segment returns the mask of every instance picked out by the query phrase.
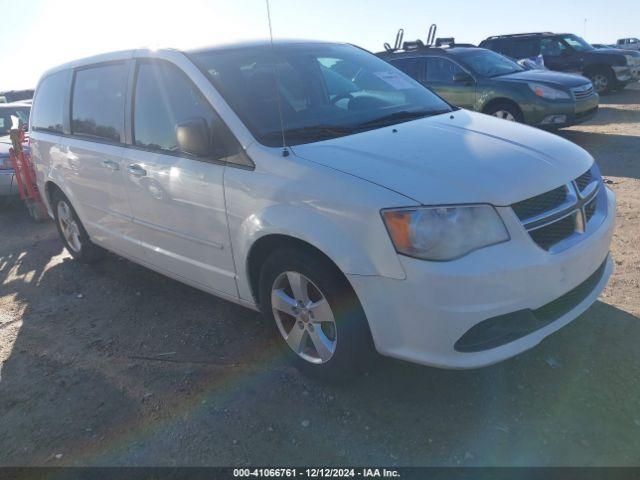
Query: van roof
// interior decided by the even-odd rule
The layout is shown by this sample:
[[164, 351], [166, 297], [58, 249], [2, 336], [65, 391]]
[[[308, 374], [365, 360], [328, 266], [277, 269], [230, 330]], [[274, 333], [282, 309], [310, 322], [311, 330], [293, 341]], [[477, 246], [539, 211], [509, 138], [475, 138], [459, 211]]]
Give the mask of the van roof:
[[[236, 48], [267, 47], [271, 45], [270, 39], [251, 40], [223, 43], [186, 50], [181, 50], [173, 48], [153, 48], [145, 47], [104, 53], [78, 59], [56, 66], [44, 72], [42, 78], [56, 72], [79, 67], [88, 64], [131, 59], [138, 52], [147, 50], [162, 51], [179, 51], [188, 54], [194, 54], [209, 51], [232, 49]], [[275, 46], [284, 46], [302, 44], [346, 44], [346, 42], [334, 42], [315, 40], [281, 39], [272, 41]]]

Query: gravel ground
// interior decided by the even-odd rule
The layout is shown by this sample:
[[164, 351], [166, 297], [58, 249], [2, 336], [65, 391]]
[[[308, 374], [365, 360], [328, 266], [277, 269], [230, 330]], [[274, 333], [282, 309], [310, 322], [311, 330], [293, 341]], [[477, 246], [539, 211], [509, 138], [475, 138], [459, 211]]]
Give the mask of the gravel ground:
[[638, 247], [640, 228], [640, 87], [604, 97], [601, 113], [589, 124], [564, 131], [560, 134], [591, 151], [618, 198], [617, 228], [613, 248], [617, 271], [599, 301], [580, 318], [532, 350], [499, 365], [472, 371], [444, 371], [381, 358], [371, 373], [347, 386], [326, 386], [304, 378], [282, 362], [257, 314], [173, 281], [113, 255], [95, 267], [76, 264], [62, 248], [52, 223], [33, 224], [18, 205], [0, 213], [0, 465], [291, 465], [314, 464], [473, 465], [640, 465], [640, 255]]

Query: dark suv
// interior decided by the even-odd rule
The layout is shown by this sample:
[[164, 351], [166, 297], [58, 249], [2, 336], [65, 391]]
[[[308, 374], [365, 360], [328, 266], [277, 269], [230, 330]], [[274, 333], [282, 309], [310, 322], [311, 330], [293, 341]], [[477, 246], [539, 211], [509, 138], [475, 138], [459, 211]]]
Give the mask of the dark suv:
[[588, 79], [581, 76], [543, 70], [527, 70], [510, 59], [493, 51], [481, 48], [453, 45], [445, 48], [429, 47], [420, 42], [405, 42], [404, 48], [390, 49], [377, 55], [409, 75], [454, 105], [509, 120], [549, 129], [564, 127], [586, 121], [598, 111], [599, 98]]
[[632, 53], [614, 49], [596, 49], [580, 37], [572, 34], [556, 34], [549, 32], [543, 33], [532, 33], [492, 36], [481, 42], [481, 47], [490, 49], [516, 59], [520, 59], [542, 55], [544, 59], [545, 66], [551, 70], [579, 73], [591, 79], [595, 89], [599, 93], [607, 93], [613, 90], [621, 88], [635, 80], [634, 75], [640, 65], [640, 57]]

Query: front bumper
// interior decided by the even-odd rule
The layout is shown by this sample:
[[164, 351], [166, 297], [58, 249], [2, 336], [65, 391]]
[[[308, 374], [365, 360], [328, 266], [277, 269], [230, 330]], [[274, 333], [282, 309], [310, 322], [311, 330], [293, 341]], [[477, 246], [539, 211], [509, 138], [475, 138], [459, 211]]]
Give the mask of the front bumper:
[[18, 193], [14, 172], [13, 170], [0, 170], [0, 197], [3, 197], [17, 195]]
[[[559, 102], [541, 101], [532, 108], [529, 117], [525, 116], [525, 122], [540, 128], [561, 128], [579, 124], [587, 121], [592, 118], [598, 113], [599, 105], [599, 95], [594, 94], [582, 100], [575, 100]], [[561, 121], [550, 121], [555, 118], [560, 118]]]
[[632, 70], [629, 66], [613, 66], [612, 69], [615, 75], [617, 81], [621, 84], [626, 84], [632, 82], [634, 79], [633, 75]]
[[[448, 262], [428, 262], [401, 256], [401, 261], [406, 272], [406, 280], [396, 280], [383, 277], [348, 275], [366, 313], [377, 350], [382, 354], [426, 365], [447, 368], [474, 368], [489, 365], [513, 356], [533, 347], [549, 335], [575, 319], [593, 303], [604, 288], [613, 270], [609, 249], [614, 226], [615, 208], [615, 195], [606, 188], [607, 214], [599, 227], [588, 236], [566, 250], [552, 254], [536, 246], [522, 226], [510, 207], [498, 208], [512, 236], [511, 241], [476, 251], [460, 259]], [[594, 274], [604, 264], [603, 270], [597, 281], [576, 305], [542, 327], [508, 343], [479, 351], [462, 352], [454, 346], [471, 328], [490, 318], [525, 310], [540, 309], [573, 290]]]

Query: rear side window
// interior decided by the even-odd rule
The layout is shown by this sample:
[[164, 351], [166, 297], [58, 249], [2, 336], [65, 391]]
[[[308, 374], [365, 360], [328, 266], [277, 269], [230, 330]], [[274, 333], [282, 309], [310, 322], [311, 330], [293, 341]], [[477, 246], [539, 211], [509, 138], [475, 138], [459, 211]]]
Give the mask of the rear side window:
[[421, 81], [421, 65], [422, 63], [420, 58], [399, 58], [391, 62], [394, 66], [410, 76], [416, 80]]
[[536, 39], [518, 39], [506, 42], [505, 43], [502, 52], [507, 55], [515, 59], [520, 59], [532, 57], [539, 55], [539, 41]]
[[172, 153], [180, 152], [175, 128], [182, 122], [199, 118], [204, 119], [212, 132], [213, 157], [218, 158], [231, 154], [234, 146], [227, 130], [208, 102], [182, 71], [172, 65], [162, 62], [146, 62], [139, 65], [136, 84], [133, 119], [134, 133], [134, 145], [155, 150], [161, 150]]
[[72, 97], [72, 103], [71, 126], [72, 134], [86, 136], [117, 142], [123, 142], [124, 118], [124, 106], [127, 71], [126, 64], [120, 63], [86, 68], [76, 71]]
[[34, 101], [31, 119], [31, 125], [34, 130], [47, 131], [57, 133], [63, 133], [63, 121], [66, 95], [68, 87], [69, 71], [61, 71], [50, 75], [44, 78], [40, 83]]

